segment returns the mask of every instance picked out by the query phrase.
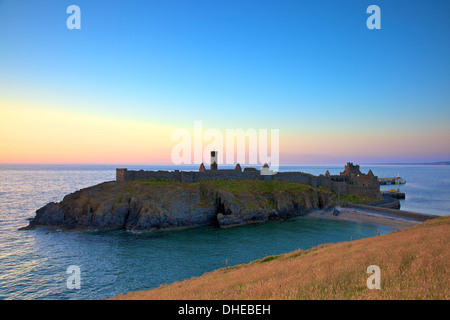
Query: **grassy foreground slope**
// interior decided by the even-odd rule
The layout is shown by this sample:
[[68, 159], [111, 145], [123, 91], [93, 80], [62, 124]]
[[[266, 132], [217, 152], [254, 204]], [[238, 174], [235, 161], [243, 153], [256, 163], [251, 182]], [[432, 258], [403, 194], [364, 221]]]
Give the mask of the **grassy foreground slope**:
[[[354, 241], [323, 245], [304, 251], [300, 250], [278, 256], [272, 256], [244, 265], [240, 265], [226, 269], [221, 269], [205, 274], [200, 277], [161, 286], [153, 290], [134, 292], [116, 297], [116, 299], [450, 299], [450, 216], [427, 221], [414, 227], [397, 231], [381, 236]], [[369, 276], [366, 272], [369, 265], [378, 265], [381, 270], [381, 289], [369, 290], [366, 283]]]

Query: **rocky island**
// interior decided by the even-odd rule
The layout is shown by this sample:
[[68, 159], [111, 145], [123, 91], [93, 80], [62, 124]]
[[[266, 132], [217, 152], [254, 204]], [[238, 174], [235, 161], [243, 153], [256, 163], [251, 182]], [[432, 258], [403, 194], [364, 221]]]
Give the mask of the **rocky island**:
[[332, 210], [336, 200], [351, 197], [379, 200], [380, 194], [377, 178], [370, 170], [367, 174], [360, 173], [359, 167], [348, 162], [344, 171], [337, 175], [330, 175], [327, 170], [326, 175], [315, 176], [301, 172], [285, 172], [273, 173], [266, 164], [261, 170], [250, 168], [241, 169], [238, 163], [235, 169], [217, 169], [217, 152], [213, 151], [211, 155], [211, 169], [207, 171], [202, 163], [198, 172], [190, 171], [130, 171], [123, 169], [116, 169], [116, 181], [106, 182], [66, 195], [60, 203], [50, 203], [36, 211], [36, 215], [24, 229], [30, 229], [40, 226], [48, 226], [67, 229], [99, 229], [103, 230], [120, 229], [136, 231], [193, 227], [210, 224], [216, 224], [221, 227], [228, 227], [280, 218], [284, 219], [309, 213], [317, 209]]
[[315, 209], [331, 207], [334, 193], [330, 189], [323, 187], [315, 188], [307, 184], [292, 182], [249, 180], [221, 180], [203, 181], [187, 184], [176, 181], [152, 180], [135, 180], [123, 182], [111, 181], [77, 191], [64, 197], [60, 203], [50, 203], [36, 211], [36, 215], [26, 229], [42, 226], [47, 226], [71, 229], [123, 229], [133, 231], [190, 227], [217, 223], [220, 227], [226, 227], [264, 221], [276, 218], [286, 218], [306, 214]]

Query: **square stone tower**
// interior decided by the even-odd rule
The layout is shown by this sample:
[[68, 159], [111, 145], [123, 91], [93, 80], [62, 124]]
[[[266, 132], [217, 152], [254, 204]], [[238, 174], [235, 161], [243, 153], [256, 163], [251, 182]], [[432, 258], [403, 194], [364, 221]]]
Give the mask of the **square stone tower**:
[[218, 152], [216, 151], [211, 151], [211, 171], [214, 171], [218, 169], [217, 160]]

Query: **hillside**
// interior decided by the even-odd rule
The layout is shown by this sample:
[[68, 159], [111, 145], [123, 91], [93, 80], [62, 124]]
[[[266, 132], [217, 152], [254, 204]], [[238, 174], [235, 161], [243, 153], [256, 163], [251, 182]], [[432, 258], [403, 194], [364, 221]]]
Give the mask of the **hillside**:
[[[245, 265], [241, 265], [208, 273], [200, 277], [178, 282], [147, 291], [132, 292], [114, 299], [450, 299], [450, 215], [425, 222], [414, 227], [375, 237], [349, 242], [323, 245], [305, 251], [301, 250], [278, 256], [271, 256]], [[378, 265], [381, 270], [381, 290], [368, 290], [366, 284], [369, 275], [365, 272], [370, 265]]]

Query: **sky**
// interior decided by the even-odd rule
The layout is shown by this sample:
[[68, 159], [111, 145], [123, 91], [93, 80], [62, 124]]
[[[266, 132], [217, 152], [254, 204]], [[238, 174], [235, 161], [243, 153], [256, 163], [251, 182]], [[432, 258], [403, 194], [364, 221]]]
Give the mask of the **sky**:
[[[446, 0], [425, 1], [343, 0], [310, 1], [290, 0], [163, 0], [130, 1], [38, 0], [0, 0], [0, 163], [172, 164], [171, 151], [178, 142], [172, 140], [173, 131], [181, 128], [193, 132], [195, 121], [201, 121], [204, 129], [217, 129], [225, 134], [227, 129], [279, 129], [280, 164], [342, 164], [350, 161], [362, 164], [399, 162], [449, 161], [450, 154], [450, 2]], [[366, 25], [368, 5], [377, 4], [381, 11], [381, 29], [369, 30]], [[68, 30], [66, 22], [71, 15], [65, 12], [70, 5], [78, 5], [81, 11], [81, 30]]]

